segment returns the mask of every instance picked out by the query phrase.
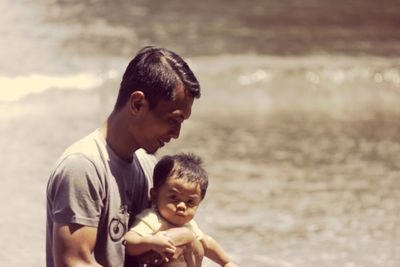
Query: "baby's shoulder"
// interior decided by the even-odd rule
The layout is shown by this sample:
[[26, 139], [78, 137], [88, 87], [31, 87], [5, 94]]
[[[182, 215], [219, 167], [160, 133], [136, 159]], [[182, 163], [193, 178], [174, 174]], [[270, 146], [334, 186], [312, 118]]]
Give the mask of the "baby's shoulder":
[[146, 209], [139, 213], [136, 217], [138, 219], [148, 221], [148, 220], [153, 221], [159, 221], [161, 219], [158, 213], [154, 209], [150, 208], [148, 209]]

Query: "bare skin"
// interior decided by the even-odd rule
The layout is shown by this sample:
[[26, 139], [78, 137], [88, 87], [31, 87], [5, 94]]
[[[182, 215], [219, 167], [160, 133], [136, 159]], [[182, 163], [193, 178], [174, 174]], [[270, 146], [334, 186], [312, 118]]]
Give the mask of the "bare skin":
[[55, 265], [59, 267], [68, 267], [77, 266], [88, 267], [90, 266], [97, 267], [101, 266], [93, 260], [92, 253], [96, 242], [97, 232], [97, 228], [83, 226], [75, 224], [58, 224], [56, 223], [54, 227], [54, 242], [53, 253], [55, 256]]
[[184, 227], [177, 227], [162, 231], [152, 236], [143, 237], [132, 231], [128, 232], [125, 237], [125, 241], [131, 244], [127, 246], [127, 250], [128, 254], [136, 256], [141, 255], [141, 261], [144, 263], [160, 264], [163, 262], [169, 262], [178, 258], [183, 253], [185, 253], [186, 245], [194, 241], [193, 233], [188, 229]]
[[227, 267], [237, 267], [237, 265], [232, 262], [231, 262], [230, 258], [219, 244], [211, 237], [207, 235], [205, 235], [201, 241], [202, 244], [204, 249], [204, 255], [208, 258], [219, 264], [220, 266]]

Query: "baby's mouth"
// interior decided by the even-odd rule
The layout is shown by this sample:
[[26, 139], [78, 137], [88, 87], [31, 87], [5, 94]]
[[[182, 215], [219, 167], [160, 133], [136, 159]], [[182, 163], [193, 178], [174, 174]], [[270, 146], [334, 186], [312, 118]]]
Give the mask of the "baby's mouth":
[[176, 213], [176, 215], [184, 217], [185, 216], [185, 212], [180, 210], [177, 210]]

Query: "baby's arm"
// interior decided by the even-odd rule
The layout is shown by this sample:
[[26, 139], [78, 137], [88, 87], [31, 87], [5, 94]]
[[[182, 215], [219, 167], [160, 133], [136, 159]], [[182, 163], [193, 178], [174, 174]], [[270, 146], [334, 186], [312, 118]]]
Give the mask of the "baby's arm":
[[194, 241], [195, 237], [191, 230], [186, 227], [177, 227], [175, 228], [171, 228], [163, 232], [168, 236], [168, 237], [172, 239], [176, 247], [177, 246], [181, 246], [189, 243], [193, 241]]
[[[167, 262], [173, 259], [177, 259], [182, 252], [182, 248], [178, 247], [194, 241], [194, 237], [193, 233], [188, 229], [184, 227], [176, 227], [178, 228], [173, 228], [163, 231], [157, 233], [158, 237], [155, 237], [156, 234], [148, 236], [142, 236], [134, 231], [129, 231], [125, 237], [127, 253], [132, 256], [141, 255], [141, 261], [154, 264], [163, 261]], [[168, 249], [168, 247], [163, 248], [163, 244], [171, 244], [169, 241], [172, 241], [172, 244], [174, 246], [174, 250]], [[162, 240], [167, 241], [167, 243], [159, 242]], [[162, 256], [162, 260], [158, 255]], [[155, 247], [153, 246], [159, 244]]]
[[226, 267], [237, 267], [237, 265], [231, 262], [231, 260], [229, 256], [219, 244], [211, 237], [205, 234], [201, 240], [202, 245], [203, 245], [205, 256], [210, 259], [217, 263], [221, 266]]
[[134, 256], [140, 255], [151, 250], [155, 251], [164, 257], [166, 257], [166, 254], [174, 254], [176, 249], [175, 245], [172, 239], [165, 234], [165, 232], [159, 232], [153, 235], [148, 235], [142, 236], [134, 231], [130, 231], [125, 235], [126, 249], [128, 254]]

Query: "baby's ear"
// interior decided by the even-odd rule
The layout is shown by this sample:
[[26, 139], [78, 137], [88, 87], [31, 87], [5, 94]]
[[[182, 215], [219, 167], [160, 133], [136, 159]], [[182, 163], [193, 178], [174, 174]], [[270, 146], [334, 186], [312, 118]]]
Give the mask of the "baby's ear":
[[157, 198], [157, 191], [153, 188], [151, 188], [150, 191], [150, 200], [153, 202], [155, 202]]

